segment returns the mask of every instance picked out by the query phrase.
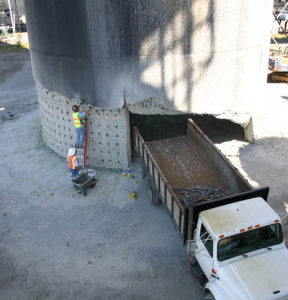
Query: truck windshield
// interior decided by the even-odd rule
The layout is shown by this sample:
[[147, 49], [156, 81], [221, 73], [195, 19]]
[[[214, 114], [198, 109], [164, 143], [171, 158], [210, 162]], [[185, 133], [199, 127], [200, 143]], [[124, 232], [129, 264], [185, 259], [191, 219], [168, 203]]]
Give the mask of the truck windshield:
[[249, 231], [248, 231], [219, 240], [218, 244], [218, 248], [217, 255], [219, 261], [223, 261], [240, 255], [246, 255], [244, 254], [263, 248], [267, 248], [279, 244], [283, 241], [283, 235], [282, 228], [280, 224], [274, 224]]

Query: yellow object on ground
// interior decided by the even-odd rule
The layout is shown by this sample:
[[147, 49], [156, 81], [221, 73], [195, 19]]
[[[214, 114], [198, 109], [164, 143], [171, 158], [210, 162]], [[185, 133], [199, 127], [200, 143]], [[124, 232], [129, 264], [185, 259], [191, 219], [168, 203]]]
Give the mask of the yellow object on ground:
[[134, 192], [128, 194], [128, 198], [131, 199], [133, 196], [134, 199], [138, 199], [136, 198], [138, 197], [136, 191], [132, 191]]

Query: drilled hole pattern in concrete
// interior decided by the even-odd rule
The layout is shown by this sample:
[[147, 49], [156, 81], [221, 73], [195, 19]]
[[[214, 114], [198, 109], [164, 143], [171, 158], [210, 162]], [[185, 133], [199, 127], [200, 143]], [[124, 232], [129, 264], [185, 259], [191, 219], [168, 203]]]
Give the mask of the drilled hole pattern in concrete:
[[[127, 167], [129, 163], [130, 144], [129, 133], [129, 117], [126, 108], [112, 109], [105, 109], [93, 107], [89, 113], [88, 124], [87, 161], [88, 166], [102, 167], [114, 169], [122, 169]], [[75, 142], [75, 129], [72, 117], [72, 106], [78, 102], [74, 99], [69, 99], [55, 92], [48, 91], [39, 83], [37, 83], [38, 100], [40, 109], [43, 138], [49, 148], [50, 148], [62, 157], [66, 157], [68, 149], [74, 146]], [[88, 109], [88, 105], [81, 105], [81, 112]]]

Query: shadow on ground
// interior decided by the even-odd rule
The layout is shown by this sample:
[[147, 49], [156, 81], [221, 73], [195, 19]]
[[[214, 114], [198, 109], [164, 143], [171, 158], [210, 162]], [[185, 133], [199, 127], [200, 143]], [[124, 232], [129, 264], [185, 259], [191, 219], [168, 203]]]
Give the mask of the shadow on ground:
[[[269, 203], [281, 217], [288, 213], [288, 192], [286, 188], [288, 175], [288, 142], [287, 138], [280, 138], [273, 137], [256, 140], [254, 144], [249, 144], [240, 148], [239, 158], [243, 169], [247, 174], [248, 177], [255, 181], [261, 186], [269, 186], [270, 190], [268, 198]], [[288, 232], [286, 232], [286, 239], [287, 237]]]

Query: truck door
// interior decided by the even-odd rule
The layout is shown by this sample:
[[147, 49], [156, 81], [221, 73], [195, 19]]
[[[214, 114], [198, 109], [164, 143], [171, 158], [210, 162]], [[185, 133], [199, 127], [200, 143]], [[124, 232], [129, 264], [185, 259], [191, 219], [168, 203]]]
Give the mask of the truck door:
[[213, 265], [213, 240], [209, 233], [206, 229], [202, 222], [201, 221], [200, 229], [200, 231], [198, 227], [197, 233], [196, 252], [195, 250], [196, 258], [204, 273], [208, 279], [211, 277], [211, 273]]

